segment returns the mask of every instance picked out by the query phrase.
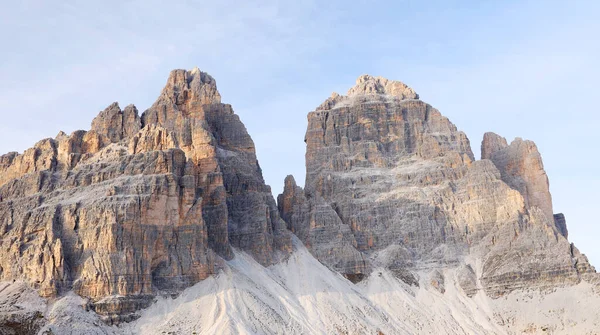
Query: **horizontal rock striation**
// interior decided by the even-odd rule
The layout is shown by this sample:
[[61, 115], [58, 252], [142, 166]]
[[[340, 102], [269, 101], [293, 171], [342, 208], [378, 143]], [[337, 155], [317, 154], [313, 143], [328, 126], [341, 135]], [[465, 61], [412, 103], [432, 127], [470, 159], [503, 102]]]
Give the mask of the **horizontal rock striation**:
[[[475, 161], [468, 138], [434, 108], [420, 100], [418, 95], [403, 83], [366, 75], [360, 77], [345, 97], [335, 93], [308, 116], [305, 189], [298, 187], [291, 176], [286, 177], [284, 193], [277, 197], [281, 216], [318, 259], [350, 278], [359, 279], [368, 274], [374, 266], [384, 266], [407, 278], [410, 270], [435, 269], [464, 265], [469, 267], [460, 271], [465, 292], [471, 296], [481, 288], [494, 297], [522, 287], [541, 287], [580, 282], [582, 273], [594, 271], [583, 255], [574, 252], [566, 237], [566, 223], [553, 216], [548, 184], [539, 153], [533, 142], [518, 139], [508, 145], [505, 139], [490, 133], [486, 134], [482, 146], [482, 160]], [[443, 279], [436, 273], [432, 282], [439, 291], [443, 292]]]
[[133, 312], [150, 304], [157, 293], [176, 293], [214, 273], [219, 266], [219, 260], [232, 258], [231, 248], [236, 247], [248, 252], [264, 265], [271, 265], [291, 250], [290, 235], [280, 217], [269, 187], [265, 185], [251, 138], [230, 105], [222, 104], [214, 79], [196, 68], [192, 71], [178, 70], [171, 72], [167, 84], [155, 104], [140, 116], [135, 106], [131, 105], [122, 110], [117, 103], [111, 104], [94, 119], [90, 131], [77, 131], [70, 135], [61, 133], [54, 139], [44, 139], [22, 154], [10, 153], [0, 157], [0, 280], [21, 279], [47, 297], [54, 297], [71, 290], [91, 300], [91, 307], [110, 321], [127, 321], [134, 317]]

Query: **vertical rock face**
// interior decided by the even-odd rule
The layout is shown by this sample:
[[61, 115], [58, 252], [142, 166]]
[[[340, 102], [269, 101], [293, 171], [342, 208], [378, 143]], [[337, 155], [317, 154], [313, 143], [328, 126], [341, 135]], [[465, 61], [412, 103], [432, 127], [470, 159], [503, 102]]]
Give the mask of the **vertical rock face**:
[[568, 230], [566, 224], [566, 220], [564, 214], [560, 213], [556, 214], [553, 215], [554, 219], [555, 225], [557, 229], [560, 233], [562, 235], [566, 238], [568, 238]]
[[334, 268], [352, 280], [360, 279], [367, 273], [368, 265], [362, 254], [356, 248], [358, 247], [356, 239], [350, 227], [344, 224], [336, 211], [321, 197], [317, 195], [311, 199], [307, 199], [302, 188], [297, 186], [293, 176], [288, 176], [285, 180], [284, 194], [279, 195], [278, 199], [279, 209], [285, 221], [289, 223], [288, 228], [308, 246], [312, 247], [313, 254], [322, 262]]
[[129, 138], [137, 133], [141, 128], [141, 123], [137, 108], [133, 105], [129, 105], [122, 111], [119, 107], [118, 103], [115, 102], [108, 107], [97, 116], [92, 122], [91, 131], [94, 131], [105, 138], [110, 143], [116, 143], [125, 138]]
[[[286, 180], [286, 187], [280, 201], [280, 211], [293, 231], [301, 231], [300, 236], [312, 248], [314, 255], [336, 252], [340, 254], [334, 262], [324, 261], [347, 275], [363, 275], [369, 272], [369, 261], [365, 258], [371, 253], [396, 244], [408, 251], [391, 266], [397, 267], [414, 263], [416, 255], [410, 248], [421, 249], [423, 255], [443, 254], [436, 249], [445, 238], [456, 238], [440, 207], [432, 201], [423, 201], [427, 194], [416, 190], [415, 186], [440, 192], [439, 184], [461, 177], [474, 159], [466, 136], [436, 110], [420, 100], [414, 91], [402, 83], [362, 75], [346, 97], [335, 94], [308, 116], [309, 123], [306, 137], [307, 149], [306, 158], [307, 170], [306, 189], [304, 194]], [[310, 219], [316, 211], [314, 207], [331, 213], [329, 221], [320, 220], [323, 233], [317, 234]], [[333, 248], [319, 243], [309, 236], [319, 235], [323, 241], [330, 241], [340, 236], [346, 236], [340, 248]], [[305, 215], [307, 207], [312, 211]]]
[[537, 207], [541, 210], [549, 221], [553, 222], [552, 198], [550, 194], [548, 178], [544, 169], [541, 156], [534, 142], [516, 138], [509, 146], [505, 139], [493, 133], [485, 133], [482, 144], [481, 159], [488, 159], [492, 160], [501, 173], [502, 180], [514, 189], [519, 191], [522, 195], [528, 208]]
[[213, 274], [221, 257], [231, 258], [231, 246], [250, 252], [263, 265], [271, 264], [290, 251], [290, 238], [258, 165], [252, 140], [230, 106], [221, 103], [214, 79], [196, 68], [194, 71], [174, 70], [156, 103], [140, 117], [134, 105], [122, 109], [114, 102], [94, 119], [90, 131], [78, 131], [68, 136], [62, 132], [54, 139], [43, 140], [22, 154], [11, 153], [0, 157], [0, 266], [0, 280], [22, 279], [45, 296], [52, 297], [70, 290], [91, 299], [93, 308], [113, 321], [128, 320], [134, 311], [148, 304], [157, 292], [177, 292]]
[[238, 247], [251, 253], [261, 263], [265, 265], [272, 264], [277, 258], [275, 250], [290, 251], [290, 238], [285, 228], [285, 222], [280, 219], [270, 188], [266, 186], [256, 156], [254, 144], [243, 125], [230, 106], [222, 103], [213, 78], [195, 68], [191, 71], [177, 70], [172, 72], [158, 100], [141, 116], [144, 126], [156, 125], [172, 133], [174, 138], [201, 175], [197, 185], [202, 191], [203, 218], [208, 225], [209, 244], [218, 254], [226, 258], [231, 258], [231, 246]]
[[[465, 290], [471, 295], [477, 291], [477, 281], [493, 297], [518, 288], [577, 283], [581, 278], [581, 273], [593, 271], [585, 257], [574, 252], [566, 238], [566, 231], [555, 226], [546, 176], [538, 150], [532, 142], [517, 140], [509, 146], [502, 137], [487, 133], [482, 145], [482, 161], [475, 161], [467, 137], [433, 107], [421, 101], [414, 91], [402, 83], [366, 75], [359, 78], [345, 97], [335, 93], [308, 116], [306, 160], [307, 174], [304, 190], [296, 185], [292, 177], [286, 178], [284, 193], [278, 197], [281, 216], [318, 259], [352, 279], [359, 279], [370, 272], [372, 266], [383, 266], [396, 271], [401, 279], [410, 278], [410, 271], [457, 266], [474, 259], [473, 264], [465, 264], [470, 271], [462, 270]], [[440, 287], [441, 279], [436, 277], [434, 282]]]

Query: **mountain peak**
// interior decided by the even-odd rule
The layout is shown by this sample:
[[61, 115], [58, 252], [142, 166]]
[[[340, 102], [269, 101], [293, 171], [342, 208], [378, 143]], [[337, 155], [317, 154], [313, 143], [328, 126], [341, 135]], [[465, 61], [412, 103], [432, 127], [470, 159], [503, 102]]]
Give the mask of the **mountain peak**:
[[197, 66], [191, 70], [179, 69], [172, 70], [159, 98], [156, 102], [169, 102], [179, 106], [191, 102], [198, 102], [203, 105], [217, 103], [221, 103], [221, 96], [217, 89], [216, 80], [206, 72], [202, 72]]
[[411, 88], [405, 84], [399, 81], [390, 80], [383, 77], [376, 77], [366, 74], [358, 77], [355, 86], [349, 89], [347, 93], [348, 96], [379, 94], [395, 96], [404, 99], [419, 99], [418, 94]]
[[316, 110], [330, 110], [338, 107], [351, 105], [357, 102], [371, 101], [372, 100], [383, 101], [392, 99], [397, 101], [402, 100], [412, 100], [419, 99], [419, 95], [411, 88], [405, 84], [399, 81], [390, 80], [383, 77], [376, 77], [366, 74], [358, 77], [354, 86], [348, 90], [347, 95], [341, 95], [335, 92], [324, 102]]

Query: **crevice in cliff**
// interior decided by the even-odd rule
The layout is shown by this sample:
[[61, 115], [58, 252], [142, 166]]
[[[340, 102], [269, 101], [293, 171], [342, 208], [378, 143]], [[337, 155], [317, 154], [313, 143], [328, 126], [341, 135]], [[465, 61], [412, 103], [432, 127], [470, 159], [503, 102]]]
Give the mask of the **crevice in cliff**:
[[570, 243], [570, 252], [573, 263], [572, 265], [576, 272], [579, 279], [580, 278], [581, 280], [581, 274], [578, 267], [579, 260], [577, 256], [575, 254], [575, 248], [574, 243]]
[[406, 152], [410, 154], [414, 152], [413, 148], [411, 127], [408, 116], [408, 110], [403, 108], [401, 112], [403, 121], [404, 121], [404, 148]]
[[326, 144], [327, 132], [328, 125], [327, 127], [329, 116], [329, 112], [324, 112], [324, 119], [322, 123], [323, 134], [322, 137], [322, 143], [325, 144]]

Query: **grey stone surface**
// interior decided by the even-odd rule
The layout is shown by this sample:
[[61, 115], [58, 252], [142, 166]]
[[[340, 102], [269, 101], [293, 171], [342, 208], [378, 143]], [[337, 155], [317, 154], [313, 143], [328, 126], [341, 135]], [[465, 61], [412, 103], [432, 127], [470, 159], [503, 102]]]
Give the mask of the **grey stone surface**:
[[39, 297], [35, 291], [22, 282], [8, 283], [4, 282], [0, 284], [0, 335], [25, 335], [36, 334], [44, 324], [44, 315], [46, 304], [44, 300]]
[[560, 234], [566, 238], [568, 238], [568, 231], [564, 214], [560, 213], [556, 214], [555, 213], [553, 217], [554, 219], [555, 225]]
[[467, 296], [472, 297], [476, 294], [478, 290], [477, 281], [477, 276], [472, 266], [470, 265], [464, 265], [459, 268], [457, 273], [458, 277], [458, 282], [460, 286], [463, 290]]
[[[469, 266], [473, 273], [462, 270], [464, 289], [470, 296], [476, 293], [478, 281], [488, 295], [496, 297], [516, 289], [570, 285], [581, 281], [583, 273], [594, 272], [584, 256], [572, 251], [563, 229], [554, 223], [547, 179], [537, 147], [532, 142], [519, 139], [508, 145], [505, 139], [491, 133], [486, 134], [482, 147], [483, 160], [475, 161], [467, 137], [434, 108], [418, 99], [418, 95], [401, 83], [362, 75], [346, 97], [335, 93], [308, 116], [306, 159], [307, 176], [304, 190], [296, 186], [291, 176], [286, 179], [284, 193], [278, 197], [281, 216], [318, 259], [349, 277], [368, 275], [375, 265], [408, 272], [449, 267]], [[357, 251], [363, 256], [364, 264], [356, 267]], [[325, 212], [331, 214], [313, 221], [316, 215]], [[342, 235], [344, 243], [333, 242]]]

